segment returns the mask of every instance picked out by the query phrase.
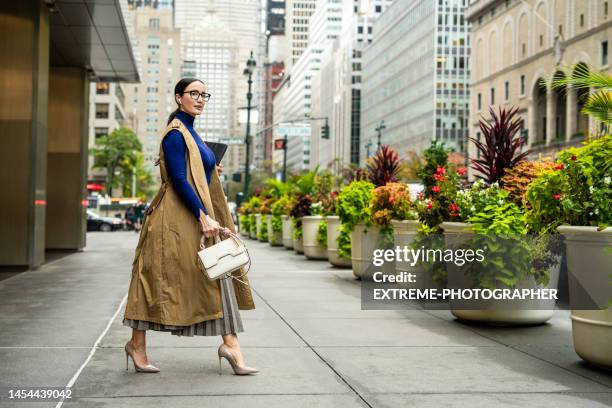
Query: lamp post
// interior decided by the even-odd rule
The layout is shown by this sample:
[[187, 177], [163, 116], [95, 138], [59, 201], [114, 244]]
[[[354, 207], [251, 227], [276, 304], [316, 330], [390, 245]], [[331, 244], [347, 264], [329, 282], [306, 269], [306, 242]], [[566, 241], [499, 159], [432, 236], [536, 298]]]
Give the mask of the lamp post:
[[381, 142], [382, 130], [386, 128], [386, 127], [384, 124], [384, 120], [381, 120], [379, 126], [374, 129], [377, 131], [377, 147], [379, 150], [381, 146]]
[[372, 142], [371, 140], [365, 145], [366, 149], [366, 162], [370, 155], [370, 149], [372, 146]]
[[253, 57], [253, 51], [251, 51], [249, 60], [248, 58], [246, 69], [245, 67], [243, 74], [248, 77], [247, 107], [246, 137], [245, 138], [246, 151], [245, 172], [245, 176], [243, 193], [243, 197], [245, 200], [248, 194], [248, 190], [250, 179], [250, 118], [251, 103], [252, 95], [251, 90], [252, 82], [252, 75], [256, 66], [256, 62]]

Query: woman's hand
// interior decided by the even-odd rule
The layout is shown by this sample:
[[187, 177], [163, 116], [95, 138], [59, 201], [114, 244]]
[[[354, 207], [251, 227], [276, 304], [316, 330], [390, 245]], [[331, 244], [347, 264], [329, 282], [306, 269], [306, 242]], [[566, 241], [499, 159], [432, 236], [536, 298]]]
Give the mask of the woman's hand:
[[218, 175], [219, 177], [223, 171], [223, 166], [224, 165], [220, 164], [216, 166], [217, 171]]
[[200, 217], [200, 225], [202, 234], [207, 238], [212, 237], [218, 234], [219, 230], [222, 229], [217, 221], [208, 215], [202, 213]]

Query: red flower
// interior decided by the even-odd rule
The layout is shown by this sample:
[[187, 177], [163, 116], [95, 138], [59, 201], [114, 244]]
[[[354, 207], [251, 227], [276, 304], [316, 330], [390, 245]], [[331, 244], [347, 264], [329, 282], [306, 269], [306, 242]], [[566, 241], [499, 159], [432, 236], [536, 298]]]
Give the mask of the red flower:
[[561, 170], [565, 168], [563, 167], [565, 167], [563, 163], [559, 163], [561, 164], [557, 164], [554, 168], [557, 170]]
[[428, 202], [427, 205], [427, 209], [432, 209], [432, 207], [433, 207], [431, 202]]
[[432, 190], [434, 193], [438, 193], [440, 191], [440, 187], [438, 186], [434, 186], [432, 189]]
[[436, 174], [442, 175], [445, 174], [446, 169], [444, 167], [438, 166], [437, 165]]
[[451, 213], [457, 213], [459, 210], [459, 208], [457, 204], [455, 203], [451, 203], [448, 208]]
[[464, 168], [459, 168], [458, 170], [457, 168], [457, 173], [462, 176], [464, 176], [466, 173], [466, 169]]
[[577, 158], [574, 154], [573, 156], [572, 154], [571, 159], [573, 161], [577, 160]]
[[434, 179], [437, 181], [442, 181], [442, 182], [446, 180], [446, 178], [442, 175], [438, 174], [434, 174]]
[[389, 204], [393, 205], [395, 202], [395, 200], [393, 196], [389, 196], [388, 201]]
[[561, 199], [561, 195], [559, 194], [555, 194], [552, 196], [555, 200], [559, 200]]

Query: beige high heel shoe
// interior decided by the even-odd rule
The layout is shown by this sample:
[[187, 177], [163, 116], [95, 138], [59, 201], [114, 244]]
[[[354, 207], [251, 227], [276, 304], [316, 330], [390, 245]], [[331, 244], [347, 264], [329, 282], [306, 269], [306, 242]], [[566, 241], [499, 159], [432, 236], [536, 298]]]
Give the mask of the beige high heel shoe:
[[136, 372], [151, 373], [156, 373], [160, 372], [160, 369], [151, 364], [147, 364], [146, 366], [138, 366], [135, 361], [133, 354], [133, 351], [130, 346], [129, 341], [124, 348], [126, 356], [126, 371], [128, 370], [129, 364], [129, 357], [131, 357], [133, 362], [134, 367]]
[[218, 349], [219, 365], [219, 375], [221, 375], [221, 361], [222, 357], [226, 358], [230, 364], [232, 368], [235, 375], [246, 375], [256, 373], [259, 371], [258, 369], [246, 366], [242, 366], [238, 365], [228, 346], [222, 343]]

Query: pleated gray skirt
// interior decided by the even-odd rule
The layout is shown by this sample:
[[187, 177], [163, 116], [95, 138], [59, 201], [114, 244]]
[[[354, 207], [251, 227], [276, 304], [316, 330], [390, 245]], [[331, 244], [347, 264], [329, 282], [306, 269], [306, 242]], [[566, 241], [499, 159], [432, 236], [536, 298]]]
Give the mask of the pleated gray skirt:
[[168, 325], [152, 322], [138, 320], [124, 319], [123, 325], [140, 330], [151, 330], [171, 332], [172, 335], [185, 336], [216, 336], [228, 334], [233, 334], [244, 331], [234, 290], [231, 279], [220, 279], [223, 314], [222, 318], [200, 322], [189, 326], [180, 326]]

